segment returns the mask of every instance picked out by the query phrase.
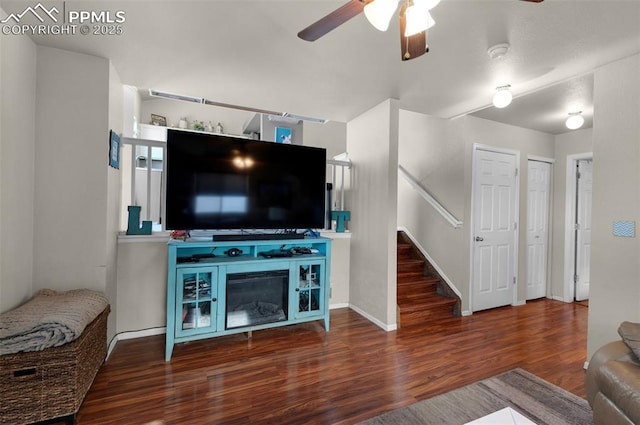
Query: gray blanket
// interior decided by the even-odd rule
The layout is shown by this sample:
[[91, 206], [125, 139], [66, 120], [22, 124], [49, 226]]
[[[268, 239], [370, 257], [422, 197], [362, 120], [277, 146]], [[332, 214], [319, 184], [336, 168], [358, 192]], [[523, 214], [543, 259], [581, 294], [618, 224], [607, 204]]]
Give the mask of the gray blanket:
[[37, 351], [52, 347], [60, 346], [78, 338], [88, 324], [96, 318], [108, 305], [108, 300], [102, 292], [85, 289], [80, 289], [62, 292], [45, 289], [39, 291], [33, 298], [23, 305], [5, 313], [0, 314], [0, 355], [28, 351]]

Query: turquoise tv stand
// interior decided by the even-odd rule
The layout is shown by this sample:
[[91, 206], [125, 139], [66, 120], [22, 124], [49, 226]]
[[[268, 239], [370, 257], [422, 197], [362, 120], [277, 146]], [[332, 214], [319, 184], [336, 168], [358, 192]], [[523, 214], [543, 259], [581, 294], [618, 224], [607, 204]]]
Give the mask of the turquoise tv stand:
[[170, 240], [168, 246], [167, 320], [165, 360], [170, 361], [175, 344], [195, 340], [270, 328], [324, 319], [325, 330], [329, 331], [329, 284], [331, 249], [331, 240], [321, 237], [303, 239], [232, 241]]

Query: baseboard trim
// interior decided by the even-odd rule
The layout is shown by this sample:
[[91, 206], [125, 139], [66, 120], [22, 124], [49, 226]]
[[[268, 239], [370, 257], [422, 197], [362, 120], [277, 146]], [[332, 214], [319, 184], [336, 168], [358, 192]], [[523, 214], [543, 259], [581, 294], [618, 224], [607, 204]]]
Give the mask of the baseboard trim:
[[350, 308], [365, 318], [384, 330], [388, 332], [397, 330], [397, 324], [393, 324], [389, 325], [385, 324], [379, 320], [358, 307], [350, 303], [349, 308]]
[[[166, 327], [160, 327], [156, 328], [152, 328], [136, 331], [127, 331], [116, 334], [112, 339], [109, 344], [105, 361], [108, 360], [113, 350], [118, 342], [123, 340], [134, 339], [164, 334], [166, 333]], [[367, 313], [361, 309], [349, 303], [337, 303], [330, 305], [330, 310], [342, 308], [350, 308], [365, 318], [378, 326], [388, 332], [397, 330], [397, 324], [387, 325]]]
[[127, 331], [116, 334], [112, 339], [109, 345], [106, 358], [107, 360], [118, 342], [122, 340], [133, 339], [151, 336], [158, 335], [166, 333], [166, 327], [160, 327], [156, 328], [152, 328], [136, 331]]
[[589, 365], [589, 361], [585, 361], [583, 367], [586, 371], [588, 369]]

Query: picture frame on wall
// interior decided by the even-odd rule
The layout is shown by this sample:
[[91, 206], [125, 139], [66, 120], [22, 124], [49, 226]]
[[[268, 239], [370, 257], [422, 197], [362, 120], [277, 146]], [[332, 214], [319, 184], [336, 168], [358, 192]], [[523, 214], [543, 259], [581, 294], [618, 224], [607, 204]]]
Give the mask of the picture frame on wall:
[[291, 128], [283, 127], [276, 127], [275, 130], [275, 143], [291, 144], [292, 142], [292, 130]]
[[158, 126], [162, 126], [166, 127], [167, 125], [166, 117], [154, 114], [151, 114], [151, 124], [154, 125]]
[[117, 133], [110, 129], [109, 144], [109, 166], [114, 168], [119, 169], [120, 144], [120, 137]]

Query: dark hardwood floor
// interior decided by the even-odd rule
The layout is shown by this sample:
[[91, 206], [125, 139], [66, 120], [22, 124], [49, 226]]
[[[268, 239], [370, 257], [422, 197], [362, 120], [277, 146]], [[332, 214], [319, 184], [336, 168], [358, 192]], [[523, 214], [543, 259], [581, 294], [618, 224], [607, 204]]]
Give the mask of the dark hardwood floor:
[[345, 308], [331, 311], [331, 332], [325, 333], [320, 322], [255, 332], [251, 341], [242, 334], [177, 345], [171, 362], [164, 362], [164, 335], [119, 342], [108, 361], [103, 365], [78, 414], [78, 424], [147, 424], [151, 425], [194, 424], [352, 424], [386, 411], [413, 403], [516, 367], [520, 367], [584, 398], [587, 317], [588, 307], [547, 300], [538, 300], [519, 307], [506, 307], [477, 313], [468, 317], [451, 317], [420, 326], [405, 327], [395, 332], [385, 332], [353, 311]]

